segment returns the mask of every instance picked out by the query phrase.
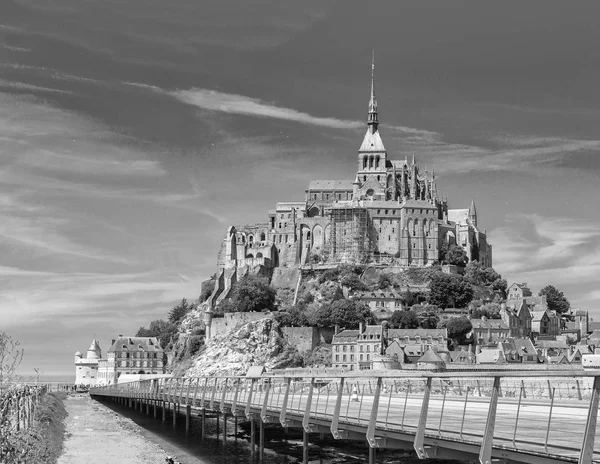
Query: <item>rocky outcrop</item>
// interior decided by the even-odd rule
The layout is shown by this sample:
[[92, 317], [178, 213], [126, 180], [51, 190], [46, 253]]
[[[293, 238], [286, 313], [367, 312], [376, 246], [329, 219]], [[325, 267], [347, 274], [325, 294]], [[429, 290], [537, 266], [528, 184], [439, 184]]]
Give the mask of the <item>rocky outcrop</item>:
[[302, 365], [302, 359], [297, 350], [287, 342], [277, 322], [267, 318], [250, 322], [231, 332], [217, 335], [212, 338], [200, 355], [193, 359], [192, 366], [186, 371], [185, 376], [236, 375], [245, 375], [249, 367], [256, 365], [264, 366], [267, 371], [289, 367], [296, 367]]

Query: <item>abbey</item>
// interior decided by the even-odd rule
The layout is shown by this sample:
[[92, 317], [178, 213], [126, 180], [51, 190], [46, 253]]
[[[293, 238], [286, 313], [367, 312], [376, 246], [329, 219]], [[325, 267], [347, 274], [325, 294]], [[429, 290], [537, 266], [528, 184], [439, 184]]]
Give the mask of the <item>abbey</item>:
[[[447, 199], [439, 196], [434, 172], [419, 169], [413, 152], [411, 160], [390, 160], [379, 130], [379, 119], [374, 80], [372, 75], [366, 133], [358, 150], [357, 171], [354, 180], [314, 180], [309, 183], [303, 201], [279, 202], [274, 210], [269, 211], [266, 222], [228, 228], [218, 259], [219, 274], [225, 271], [225, 282], [235, 281], [248, 272], [268, 274], [274, 268], [296, 268], [310, 265], [331, 266], [343, 263], [360, 263], [395, 267], [426, 266], [441, 261], [441, 250], [452, 244], [462, 246], [470, 260], [477, 260], [486, 267], [492, 266], [492, 248], [487, 241], [486, 232], [479, 229], [474, 201], [466, 209], [450, 209]], [[215, 291], [214, 297], [219, 292], [223, 298], [228, 292]], [[228, 284], [216, 286], [227, 291]], [[218, 302], [210, 298], [211, 305]]]

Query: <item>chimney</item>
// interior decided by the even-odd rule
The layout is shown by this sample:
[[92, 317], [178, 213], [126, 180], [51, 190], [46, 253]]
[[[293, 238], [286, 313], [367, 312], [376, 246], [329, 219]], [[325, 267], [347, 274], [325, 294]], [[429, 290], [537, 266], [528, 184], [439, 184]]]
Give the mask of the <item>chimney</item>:
[[339, 326], [337, 323], [334, 327], [334, 335], [337, 335], [339, 332]]
[[111, 347], [115, 342], [117, 340], [113, 339], [112, 339], [111, 343]]
[[359, 325], [359, 334], [362, 334], [363, 332], [363, 322], [360, 322]]

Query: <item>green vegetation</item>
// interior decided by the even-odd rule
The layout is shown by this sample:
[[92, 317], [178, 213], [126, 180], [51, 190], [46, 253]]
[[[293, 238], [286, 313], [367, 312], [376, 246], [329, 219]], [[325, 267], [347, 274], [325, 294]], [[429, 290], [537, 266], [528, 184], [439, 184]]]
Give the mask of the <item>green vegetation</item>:
[[172, 346], [172, 341], [177, 332], [177, 324], [160, 319], [151, 322], [149, 328], [141, 327], [138, 330], [135, 336], [138, 337], [157, 337], [163, 349], [166, 349], [170, 346]]
[[419, 321], [416, 313], [410, 309], [406, 311], [395, 311], [392, 316], [389, 322], [391, 328], [410, 329], [419, 328]]
[[219, 312], [246, 312], [271, 311], [275, 309], [276, 296], [276, 292], [275, 288], [271, 286], [266, 278], [247, 275], [237, 282], [232, 288], [231, 296], [219, 305]]
[[548, 285], [543, 288], [539, 291], [539, 296], [545, 296], [547, 301], [548, 309], [552, 311], [556, 311], [559, 316], [567, 313], [570, 309], [570, 303], [563, 293], [559, 289], [552, 285]]
[[440, 255], [442, 258], [442, 263], [451, 265], [464, 266], [467, 264], [468, 260], [466, 253], [463, 248], [457, 245], [448, 245], [444, 242], [440, 250]]
[[13, 382], [15, 375], [15, 373], [21, 362], [23, 357], [24, 351], [20, 346], [19, 342], [13, 339], [5, 332], [0, 332], [0, 398], [3, 393]]
[[500, 308], [499, 304], [493, 303], [489, 303], [473, 309], [470, 313], [471, 318], [476, 319], [480, 318], [485, 317], [489, 319], [501, 319]]
[[179, 322], [184, 318], [187, 313], [194, 309], [194, 305], [187, 302], [186, 298], [183, 298], [179, 304], [173, 307], [170, 311], [168, 315], [168, 319], [170, 323], [175, 324]]
[[464, 279], [472, 285], [481, 286], [492, 286], [493, 290], [500, 292], [502, 299], [506, 298], [507, 282], [504, 278], [491, 267], [483, 267], [478, 261], [470, 261], [465, 268]]
[[431, 279], [431, 291], [429, 297], [429, 303], [444, 309], [448, 307], [454, 307], [463, 308], [467, 306], [473, 297], [473, 290], [471, 286], [462, 276], [438, 273]]
[[460, 317], [453, 317], [445, 321], [442, 325], [447, 329], [448, 333], [448, 338], [452, 340], [455, 345], [463, 345], [467, 343], [466, 335], [472, 330], [472, 325], [467, 317], [462, 316]]
[[25, 431], [3, 434], [0, 443], [0, 461], [4, 464], [35, 463], [46, 464], [55, 464], [61, 454], [64, 437], [64, 419], [67, 415], [62, 401], [67, 397], [65, 393], [59, 393], [49, 393], [44, 395], [39, 402], [34, 414], [34, 423], [33, 427]]

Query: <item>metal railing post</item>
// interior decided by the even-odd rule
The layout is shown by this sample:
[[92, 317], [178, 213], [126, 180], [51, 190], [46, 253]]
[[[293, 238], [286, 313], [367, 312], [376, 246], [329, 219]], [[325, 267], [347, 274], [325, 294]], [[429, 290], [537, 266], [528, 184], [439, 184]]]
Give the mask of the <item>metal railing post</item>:
[[593, 459], [595, 439], [597, 422], [598, 408], [600, 397], [600, 377], [594, 377], [593, 387], [591, 396], [583, 442], [579, 459], [577, 464], [591, 464]]
[[336, 402], [334, 409], [331, 425], [330, 429], [333, 437], [336, 439], [340, 439], [340, 436], [338, 428], [339, 423], [339, 419], [341, 407], [345, 378], [341, 377]]
[[407, 404], [408, 398], [410, 391], [410, 383], [408, 383], [406, 391], [405, 400], [402, 417], [401, 424], [402, 431], [404, 431], [404, 422]]
[[[500, 377], [495, 377], [493, 384], [485, 429], [479, 456], [479, 460], [481, 464], [491, 464], [492, 460], [491, 456], [493, 443], [493, 439], [497, 409], [500, 386]], [[461, 438], [462, 436], [462, 427], [461, 429]], [[466, 410], [466, 402], [465, 404], [465, 412]], [[463, 415], [463, 423], [464, 421], [464, 413]], [[467, 391], [467, 398], [468, 396], [468, 389]]]
[[555, 394], [555, 390], [553, 387], [549, 393], [551, 397], [551, 401], [548, 420], [546, 437], [545, 442], [545, 450], [547, 454], [547, 452], [549, 435], [553, 408]]
[[224, 382], [222, 385], [223, 390], [219, 407], [221, 413], [225, 414], [225, 401], [227, 389], [228, 378], [225, 378]]
[[375, 437], [376, 426], [379, 406], [380, 397], [382, 382], [382, 378], [378, 376], [371, 412], [368, 427], [367, 426], [366, 438], [371, 448], [377, 447], [377, 443]]
[[516, 450], [516, 438], [519, 418], [522, 399], [524, 397], [525, 393], [525, 387], [523, 382], [522, 380], [517, 409], [514, 429], [513, 440], [512, 439], [513, 446]]
[[236, 381], [236, 385], [234, 395], [232, 402], [231, 411], [234, 416], [236, 415], [237, 406], [239, 391], [240, 386], [241, 382], [239, 378]]
[[308, 433], [310, 432], [310, 411], [312, 400], [314, 388], [314, 382], [315, 378], [312, 378], [310, 382], [309, 395], [308, 393], [307, 403], [305, 409], [302, 423], [304, 431]]
[[438, 436], [441, 436], [441, 429], [445, 404], [447, 391], [448, 390], [448, 386], [446, 386], [443, 390], [443, 398], [440, 415], [440, 419], [438, 429]]
[[209, 409], [214, 410], [214, 401], [217, 389], [218, 378], [215, 378], [215, 380], [212, 391], [209, 405]]
[[461, 423], [460, 436], [462, 440], [463, 438], [463, 433], [464, 423], [468, 401], [469, 393], [470, 389], [468, 385], [466, 389], [464, 408], [463, 409], [463, 413]]
[[414, 448], [420, 460], [421, 459], [426, 459], [427, 454], [424, 448], [424, 443], [425, 433], [431, 388], [432, 381], [432, 377], [428, 377], [426, 383], [420, 415], [414, 442]]
[[269, 395], [271, 388], [271, 379], [268, 379], [266, 389], [264, 393], [264, 398], [261, 413], [261, 419], [262, 423], [266, 422], [267, 420], [267, 411]]
[[282, 426], [282, 427], [286, 427], [287, 403], [288, 405], [289, 394], [291, 382], [291, 378], [285, 378], [285, 384], [286, 384], [284, 396], [282, 406], [280, 413], [279, 420]]
[[[257, 381], [253, 378], [251, 381], [250, 387], [250, 391], [248, 393], [247, 402], [245, 410], [245, 415], [247, 419], [251, 419], [251, 406], [254, 383]], [[254, 421], [253, 417], [251, 421]]]

